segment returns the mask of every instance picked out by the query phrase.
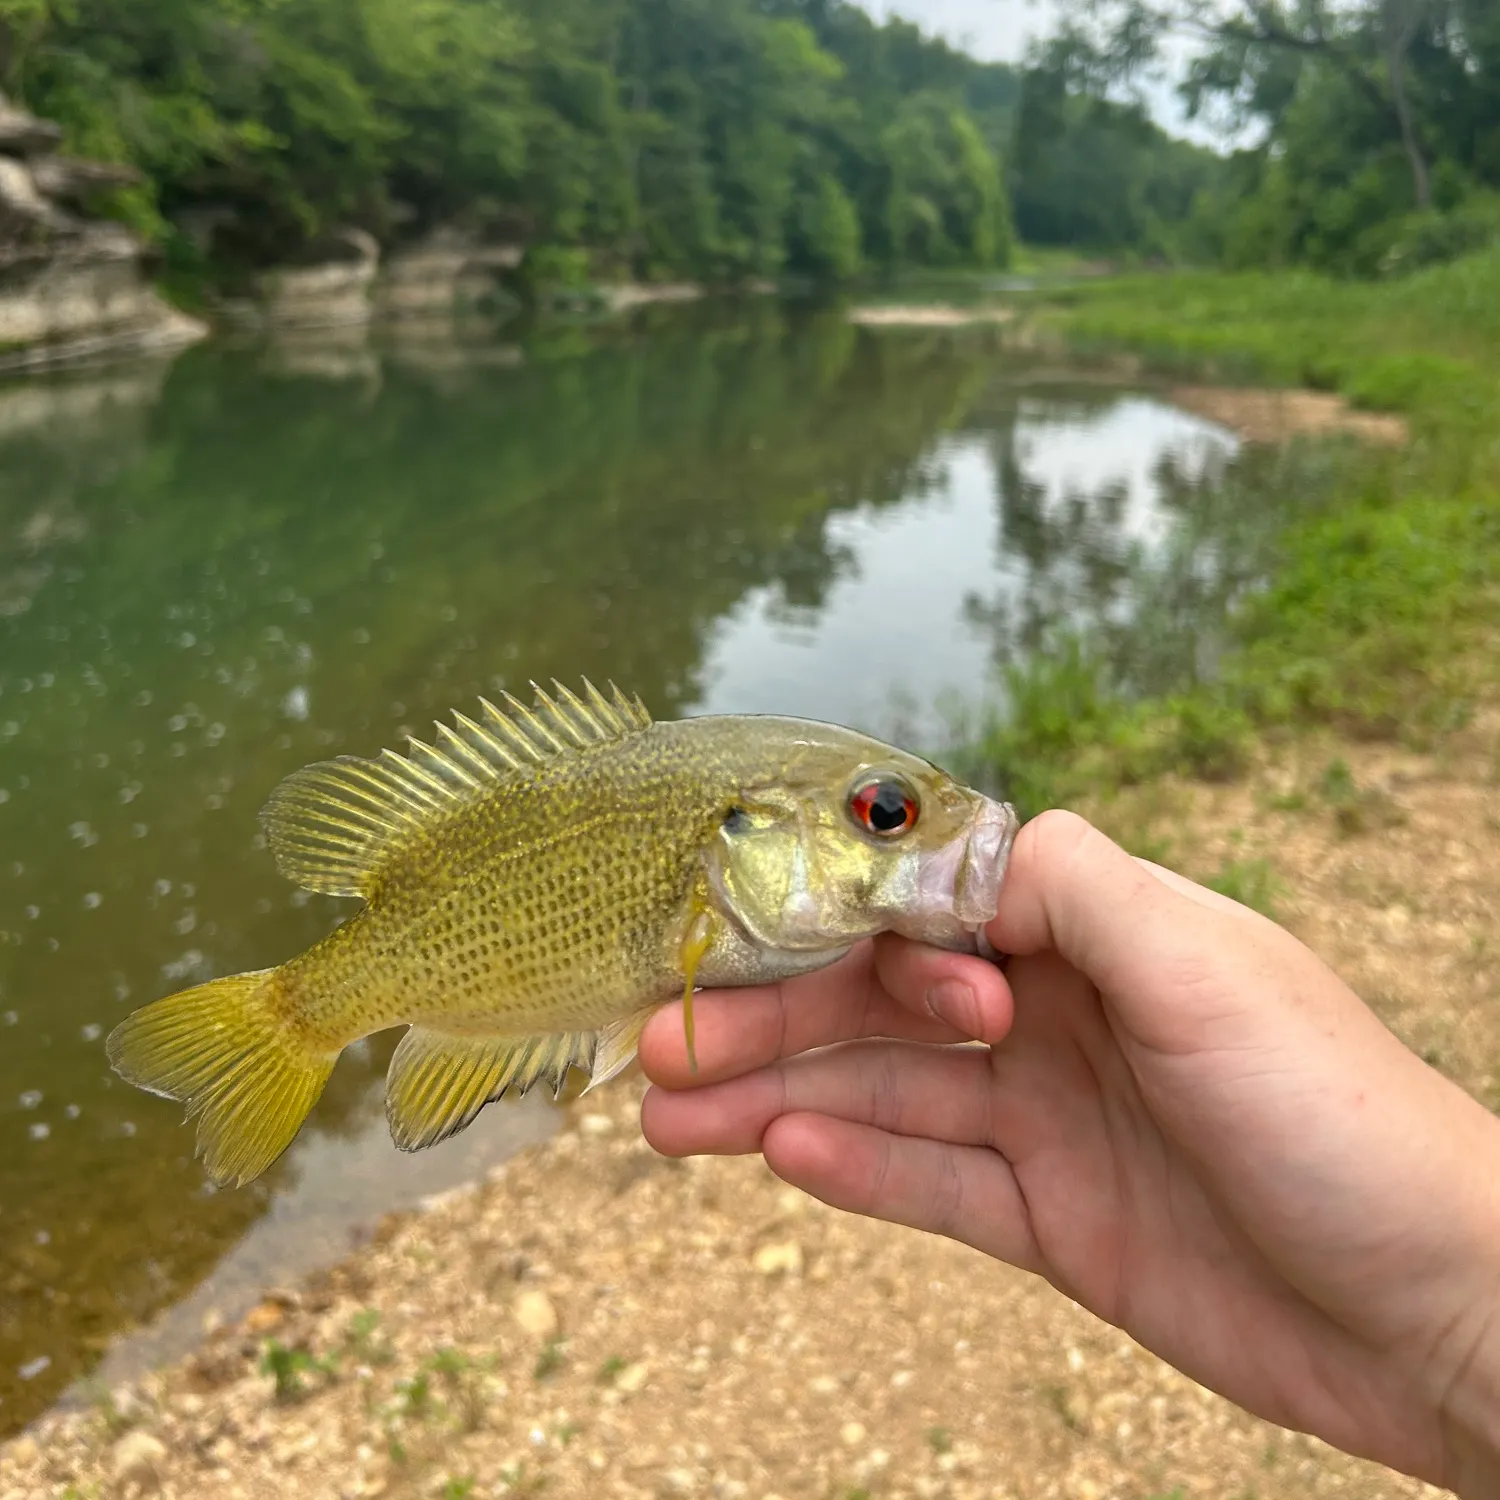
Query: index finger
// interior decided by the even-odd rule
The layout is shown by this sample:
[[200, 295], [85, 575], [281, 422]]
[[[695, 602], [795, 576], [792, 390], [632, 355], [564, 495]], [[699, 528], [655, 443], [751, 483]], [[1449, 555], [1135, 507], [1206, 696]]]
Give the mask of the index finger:
[[[889, 934], [860, 944], [844, 958], [825, 968], [768, 986], [700, 992], [694, 996], [697, 1072], [688, 1067], [681, 1002], [669, 1003], [651, 1017], [640, 1039], [639, 1058], [651, 1081], [667, 1088], [690, 1088], [742, 1075], [790, 1056], [846, 1040], [875, 1036], [943, 1044], [973, 1041], [976, 1028], [988, 1040], [998, 1039], [1010, 1022], [1009, 988], [996, 968], [975, 956], [933, 950]], [[937, 1018], [926, 1002], [934, 987], [953, 982], [972, 991], [975, 1028], [963, 1031]]]

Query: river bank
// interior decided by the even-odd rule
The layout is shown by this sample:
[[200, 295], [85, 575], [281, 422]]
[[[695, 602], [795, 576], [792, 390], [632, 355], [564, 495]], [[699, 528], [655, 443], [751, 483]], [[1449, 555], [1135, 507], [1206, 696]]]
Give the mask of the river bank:
[[[308, 1284], [270, 1294], [239, 1326], [216, 1329], [193, 1357], [71, 1414], [51, 1416], [0, 1452], [0, 1496], [274, 1496], [291, 1482], [318, 1496], [796, 1496], [1099, 1500], [1154, 1495], [1372, 1499], [1441, 1493], [1242, 1415], [1038, 1282], [948, 1242], [841, 1215], [776, 1182], [756, 1160], [663, 1161], [638, 1132], [638, 1077], [571, 1107], [564, 1132], [425, 1210], [388, 1220], [372, 1245]], [[1263, 757], [1233, 786], [1166, 780], [1084, 808], [1137, 847], [1169, 841], [1177, 865], [1272, 910], [1351, 981], [1407, 1043], [1479, 1096], [1499, 1105], [1500, 993], [1487, 957], [1500, 908], [1500, 849], [1492, 803], [1500, 736], [1500, 702], [1492, 701], [1468, 727], [1427, 753], [1314, 737]]]

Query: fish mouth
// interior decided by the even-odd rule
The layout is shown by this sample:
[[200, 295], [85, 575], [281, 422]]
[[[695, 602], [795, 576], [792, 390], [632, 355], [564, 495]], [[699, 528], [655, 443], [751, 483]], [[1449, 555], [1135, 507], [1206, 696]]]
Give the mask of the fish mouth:
[[966, 835], [931, 853], [918, 856], [915, 897], [892, 925], [895, 931], [919, 941], [955, 951], [993, 954], [983, 927], [994, 918], [1020, 820], [1012, 805], [980, 796], [979, 807]]

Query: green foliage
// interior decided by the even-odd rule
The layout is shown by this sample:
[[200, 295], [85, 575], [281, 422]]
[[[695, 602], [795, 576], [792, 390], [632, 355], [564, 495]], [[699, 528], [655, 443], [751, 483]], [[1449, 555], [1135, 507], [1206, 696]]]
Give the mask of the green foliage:
[[[1065, 0], [1063, 24], [1035, 61], [1022, 110], [1022, 140], [1061, 171], [1050, 179], [1024, 169], [1016, 200], [1024, 233], [1040, 201], [1054, 216], [1087, 213], [1078, 185], [1089, 181], [1107, 207], [1123, 194], [1102, 164], [1125, 159], [1145, 77], [1179, 51], [1172, 37], [1193, 36], [1184, 71], [1175, 63], [1181, 95], [1192, 114], [1209, 114], [1255, 141], [1223, 164], [1197, 173], [1189, 209], [1167, 221], [1175, 240], [1194, 256], [1237, 268], [1307, 264], [1346, 276], [1396, 275], [1456, 258], [1494, 242], [1500, 222], [1493, 203], [1500, 181], [1500, 12], [1491, 0], [1232, 0], [1206, 11], [1197, 0]], [[1087, 136], [1095, 149], [1081, 158], [1070, 146]]]
[[[1308, 275], [1181, 276], [1127, 279], [1072, 290], [1039, 315], [1061, 336], [1092, 350], [1135, 348], [1153, 365], [1181, 375], [1224, 374], [1320, 384], [1408, 419], [1414, 436], [1406, 449], [1372, 448], [1334, 437], [1291, 447], [1317, 482], [1279, 525], [1253, 586], [1241, 589], [1229, 618], [1229, 641], [1213, 677], [1174, 691], [1170, 684], [1132, 685], [1112, 668], [1108, 632], [1039, 643], [1025, 667], [1013, 667], [999, 684], [1000, 708], [954, 758], [975, 780], [1011, 792], [1026, 812], [1170, 770], [1214, 780], [1242, 769], [1253, 734], [1282, 726], [1328, 725], [1348, 734], [1423, 742], [1466, 723], [1488, 654], [1484, 642], [1500, 623], [1500, 481], [1494, 465], [1494, 435], [1500, 423], [1500, 248], [1387, 283], [1349, 283]], [[1342, 832], [1353, 835], [1400, 819], [1393, 802], [1376, 789], [1354, 787], [1335, 763], [1317, 789]]]
[[298, 1401], [310, 1393], [305, 1378], [316, 1373], [331, 1378], [336, 1372], [336, 1362], [332, 1357], [320, 1358], [303, 1348], [289, 1348], [275, 1340], [269, 1340], [265, 1343], [259, 1368], [261, 1373], [273, 1377], [275, 1400], [288, 1403]]
[[409, 1378], [396, 1383], [401, 1413], [405, 1416], [417, 1420], [423, 1420], [434, 1414], [438, 1409], [432, 1386], [431, 1369], [425, 1366]]
[[1138, 783], [1173, 771], [1213, 781], [1229, 779], [1243, 767], [1253, 727], [1248, 716], [1227, 692], [1210, 688], [1166, 698], [1133, 698], [1110, 681], [1101, 640], [1071, 632], [1044, 647], [1024, 664], [1010, 666], [1002, 675], [1003, 707], [995, 712], [980, 733], [946, 757], [963, 775], [1004, 793], [1026, 818], [1104, 786]]
[[1001, 255], [1010, 256], [1009, 233], [998, 164], [960, 103], [933, 92], [921, 92], [903, 99], [882, 139], [890, 173], [886, 212], [888, 241], [893, 259], [899, 263], [993, 265]]
[[1207, 887], [1268, 917], [1276, 917], [1276, 903], [1284, 894], [1284, 886], [1265, 859], [1227, 860], [1203, 882]]
[[522, 234], [535, 246], [532, 285], [577, 288], [606, 275], [693, 276], [727, 282], [791, 269], [831, 277], [853, 276], [868, 257], [991, 266], [1008, 255], [1008, 207], [997, 164], [1011, 72], [970, 60], [898, 21], [882, 27], [852, 5], [740, 0], [185, 0], [120, 5], [108, 0], [0, 0], [0, 60], [25, 104], [65, 125], [69, 150], [140, 166], [146, 182], [101, 204], [161, 243], [174, 278], [184, 286], [295, 258], [341, 227], [361, 227], [390, 242], [451, 221], [488, 234]]
[[792, 261], [817, 276], [833, 279], [849, 279], [859, 272], [863, 261], [861, 228], [856, 205], [835, 176], [824, 172], [800, 196], [790, 247]]
[[1396, 220], [1392, 223], [1377, 267], [1383, 276], [1399, 276], [1433, 265], [1447, 263], [1500, 242], [1500, 192], [1475, 193], [1450, 210], [1427, 209]]
[[346, 1329], [345, 1346], [354, 1357], [371, 1365], [381, 1365], [391, 1363], [395, 1357], [395, 1350], [388, 1340], [378, 1335], [380, 1313], [371, 1307], [359, 1311], [352, 1316]]
[[1076, 38], [1065, 36], [1054, 42], [1026, 75], [1014, 134], [1014, 208], [1018, 231], [1029, 244], [1068, 245], [1099, 251], [1128, 250], [1135, 254], [1179, 260], [1197, 245], [1187, 225], [1197, 197], [1216, 185], [1226, 172], [1223, 163], [1206, 149], [1173, 139], [1152, 122], [1143, 106], [1102, 97], [1086, 72], [1079, 74]]

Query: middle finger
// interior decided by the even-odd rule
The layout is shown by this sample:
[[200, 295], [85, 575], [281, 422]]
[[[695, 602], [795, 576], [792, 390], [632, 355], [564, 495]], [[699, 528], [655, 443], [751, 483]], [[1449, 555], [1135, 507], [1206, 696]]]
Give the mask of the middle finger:
[[665, 1155], [744, 1154], [759, 1152], [766, 1129], [781, 1115], [810, 1112], [871, 1126], [886, 1132], [969, 1145], [992, 1145], [990, 1057], [989, 1048], [939, 1046], [893, 1041], [859, 1041], [798, 1056], [742, 1077], [687, 1091], [649, 1090], [642, 1104], [642, 1129], [653, 1148]]

